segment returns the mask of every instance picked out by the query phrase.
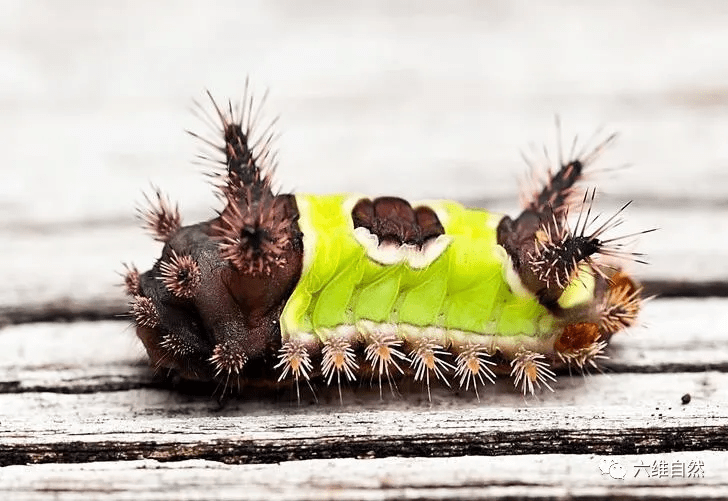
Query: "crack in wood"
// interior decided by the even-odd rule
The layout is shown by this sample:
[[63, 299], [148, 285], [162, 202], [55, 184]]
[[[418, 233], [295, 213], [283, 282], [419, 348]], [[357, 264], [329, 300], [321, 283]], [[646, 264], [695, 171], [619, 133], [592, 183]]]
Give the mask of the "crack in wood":
[[295, 460], [352, 458], [417, 457], [450, 457], [476, 455], [488, 456], [538, 454], [651, 454], [684, 451], [725, 450], [728, 446], [728, 425], [722, 426], [687, 426], [683, 427], [575, 430], [559, 428], [547, 430], [500, 432], [489, 434], [430, 435], [348, 437], [343, 442], [340, 437], [319, 437], [315, 439], [247, 440], [215, 440], [195, 443], [146, 441], [142, 442], [98, 441], [58, 442], [0, 446], [0, 466], [47, 463], [76, 463], [98, 461], [125, 461], [143, 459], [154, 459], [160, 461], [180, 461], [192, 459], [212, 460], [228, 464], [267, 464]]

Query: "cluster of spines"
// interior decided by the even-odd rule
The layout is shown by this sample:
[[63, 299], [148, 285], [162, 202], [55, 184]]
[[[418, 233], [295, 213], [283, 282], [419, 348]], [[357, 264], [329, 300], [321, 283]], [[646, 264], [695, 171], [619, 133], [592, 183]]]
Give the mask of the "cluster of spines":
[[534, 250], [528, 254], [528, 263], [535, 275], [549, 287], [555, 287], [563, 291], [570, 283], [581, 264], [585, 264], [594, 273], [609, 281], [610, 271], [617, 271], [611, 265], [603, 263], [595, 259], [595, 255], [625, 259], [644, 264], [643, 254], [627, 251], [624, 241], [636, 236], [654, 231], [654, 229], [647, 230], [632, 234], [605, 239], [603, 234], [622, 224], [623, 220], [620, 216], [631, 203], [626, 204], [594, 230], [587, 234], [587, 229], [597, 221], [599, 215], [590, 219], [595, 193], [593, 189], [588, 203], [589, 191], [584, 196], [580, 212], [573, 232], [569, 226], [567, 210], [560, 217], [552, 212], [550, 218], [543, 222], [540, 229], [536, 234]]
[[173, 206], [168, 198], [157, 188], [155, 188], [155, 199], [151, 199], [148, 195], [144, 194], [147, 204], [147, 209], [138, 208], [137, 210], [139, 217], [143, 222], [145, 228], [148, 230], [155, 240], [167, 243], [181, 227], [181, 218], [178, 206], [176, 204]]
[[217, 133], [224, 137], [225, 143], [223, 147], [214, 146], [213, 142], [195, 135], [225, 157], [216, 161], [226, 166], [221, 176], [224, 182], [217, 185], [226, 204], [213, 228], [213, 237], [218, 243], [221, 257], [229, 262], [241, 273], [256, 276], [269, 276], [275, 268], [287, 264], [284, 255], [290, 248], [293, 231], [293, 222], [272, 190], [272, 174], [275, 169], [275, 153], [272, 147], [275, 136], [271, 129], [277, 120], [273, 119], [257, 139], [252, 137], [254, 128], [260, 119], [260, 109], [265, 100], [265, 94], [256, 107], [255, 101], [246, 84], [245, 94], [237, 113], [228, 101], [228, 112], [224, 113], [208, 92], [221, 125]]
[[555, 374], [550, 369], [548, 363], [544, 361], [546, 357], [542, 354], [523, 349], [518, 351], [511, 363], [512, 370], [510, 375], [514, 377], [514, 385], [518, 387], [520, 383], [524, 394], [528, 393], [535, 394], [535, 388], [540, 388], [542, 384], [548, 389], [553, 392], [553, 388], [549, 385], [549, 381], [555, 382]]
[[[273, 143], [275, 138], [272, 128], [277, 119], [270, 121], [260, 134], [261, 109], [267, 97], [256, 100], [247, 85], [240, 106], [234, 107], [229, 100], [225, 111], [207, 92], [215, 114], [208, 114], [204, 106], [198, 104], [195, 110], [217, 138], [223, 137], [223, 143], [189, 132], [209, 148], [198, 156], [207, 163], [224, 169], [212, 171], [211, 176], [221, 198], [225, 204], [218, 217], [204, 230], [217, 245], [220, 258], [242, 275], [258, 277], [270, 276], [287, 263], [284, 255], [290, 248], [295, 225], [295, 218], [284, 198], [276, 196], [272, 189], [272, 175], [276, 165]], [[143, 225], [155, 239], [166, 244], [165, 253], [151, 273], [173, 296], [185, 300], [193, 299], [198, 292], [202, 278], [200, 266], [194, 255], [178, 252], [180, 247], [189, 248], [185, 240], [176, 241], [175, 237], [183, 226], [180, 211], [159, 189], [154, 188], [153, 196], [145, 195], [146, 207], [136, 209]], [[138, 326], [153, 329], [161, 325], [160, 313], [165, 307], [154, 303], [161, 298], [148, 297], [142, 290], [140, 272], [133, 266], [126, 266], [123, 285], [130, 298], [130, 315]], [[216, 377], [240, 375], [248, 359], [244, 352], [222, 343], [215, 344], [209, 361]], [[166, 356], [186, 357], [191, 348], [182, 342], [180, 337], [163, 330], [158, 344]]]
[[474, 343], [467, 343], [458, 355], [456, 359], [456, 366], [455, 377], [459, 379], [459, 383], [460, 387], [468, 391], [471, 385], [478, 397], [477, 388], [478, 383], [485, 386], [485, 379], [494, 384], [496, 376], [489, 366], [497, 365], [491, 361], [484, 347]]
[[452, 372], [456, 368], [442, 358], [449, 355], [449, 354], [439, 342], [428, 337], [424, 337], [413, 343], [413, 347], [408, 356], [411, 363], [411, 368], [415, 371], [414, 376], [414, 382], [424, 381], [428, 392], [428, 400], [431, 400], [430, 385], [430, 373], [438, 380], [450, 387], [450, 384], [446, 376], [446, 372]]
[[244, 94], [239, 106], [234, 108], [231, 101], [228, 101], [227, 112], [223, 111], [208, 90], [207, 95], [216, 113], [216, 117], [210, 117], [205, 106], [197, 102], [194, 110], [199, 117], [211, 130], [215, 138], [222, 137], [225, 143], [221, 147], [216, 139], [208, 139], [191, 131], [187, 131], [212, 150], [211, 154], [201, 153], [198, 158], [208, 164], [224, 166], [223, 170], [211, 175], [222, 183], [215, 184], [225, 198], [231, 195], [234, 199], [242, 187], [253, 187], [258, 191], [270, 191], [272, 174], [276, 166], [276, 153], [273, 147], [276, 135], [272, 130], [278, 118], [269, 121], [261, 133], [253, 132], [260, 127], [260, 123], [263, 119], [261, 111], [267, 97], [267, 92], [257, 102], [246, 81]]
[[[280, 370], [279, 383], [290, 377], [296, 382], [297, 391], [301, 380], [309, 384], [309, 380], [318, 372], [314, 370], [314, 353], [320, 350], [320, 375], [327, 386], [335, 382], [341, 395], [341, 382], [354, 383], [359, 375], [371, 373], [372, 381], [376, 381], [381, 395], [385, 380], [392, 392], [396, 393], [395, 379], [409, 373], [416, 382], [422, 382], [427, 390], [428, 399], [431, 399], [431, 380], [438, 380], [450, 388], [452, 379], [464, 391], [473, 391], [479, 399], [478, 386], [495, 383], [496, 375], [492, 368], [497, 365], [485, 346], [476, 342], [465, 342], [449, 346], [429, 337], [421, 337], [406, 341], [385, 328], [352, 338], [334, 335], [330, 336], [322, 342], [293, 339], [283, 344], [276, 367]], [[512, 358], [510, 366], [514, 384], [524, 395], [533, 394], [542, 387], [553, 391], [549, 383], [554, 381], [554, 374], [543, 354], [521, 349]], [[361, 371], [356, 355], [358, 347], [362, 348], [362, 356], [368, 370]], [[455, 357], [454, 363], [450, 363], [445, 357]]]
[[589, 141], [588, 139], [577, 153], [578, 136], [574, 137], [566, 160], [563, 154], [560, 119], [556, 116], [556, 142], [558, 150], [556, 160], [559, 169], [554, 170], [552, 166], [553, 162], [549, 153], [545, 146], [543, 150], [543, 160], [539, 160], [537, 152], [532, 158], [522, 152], [522, 156], [529, 168], [530, 177], [524, 182], [520, 195], [523, 208], [540, 214], [563, 213], [575, 200], [575, 184], [583, 178], [585, 169], [595, 162], [616, 139], [617, 135], [613, 133], [609, 135], [594, 147], [589, 147], [601, 133], [598, 129]]
[[212, 225], [222, 258], [227, 260], [239, 271], [246, 274], [262, 276], [270, 275], [273, 269], [286, 263], [284, 255], [291, 245], [291, 220], [277, 205], [277, 199], [267, 192], [256, 195], [249, 186], [241, 189], [237, 199], [229, 198], [228, 203], [220, 215], [219, 222]]
[[179, 255], [172, 249], [170, 261], [162, 261], [160, 265], [160, 278], [168, 290], [177, 297], [184, 298], [189, 298], [193, 297], [201, 280], [201, 274], [198, 263], [189, 255]]
[[160, 318], [159, 313], [152, 299], [141, 295], [135, 295], [130, 304], [130, 311], [137, 325], [140, 326], [150, 328], [154, 328], [158, 326], [160, 322]]
[[[589, 146], [599, 134], [599, 131], [585, 143], [580, 152], [576, 153], [578, 138], [574, 138], [568, 160], [564, 159], [561, 144], [561, 127], [557, 116], [556, 124], [558, 152], [557, 156], [558, 168], [554, 170], [548, 151], [544, 148], [545, 166], [539, 164], [523, 155], [532, 173], [531, 187], [522, 191], [523, 217], [534, 214], [540, 222], [539, 227], [532, 232], [533, 245], [526, 255], [526, 265], [541, 285], [551, 292], [548, 296], [552, 299], [558, 296], [572, 281], [583, 264], [606, 281], [616, 269], [597, 257], [602, 256], [644, 263], [642, 254], [626, 251], [627, 239], [655, 230], [649, 230], [605, 239], [605, 233], [623, 224], [621, 216], [631, 202], [627, 203], [594, 230], [587, 231], [595, 225], [600, 216], [591, 216], [596, 190], [586, 191], [582, 200], [577, 221], [572, 230], [569, 223], [569, 210], [575, 203], [576, 185], [584, 176], [584, 169], [594, 162], [616, 139], [616, 134], [612, 134], [592, 148]], [[545, 172], [545, 182], [541, 177], [538, 171]]]
[[341, 389], [342, 376], [350, 383], [356, 380], [356, 373], [359, 368], [354, 350], [351, 344], [347, 339], [337, 336], [333, 336], [323, 341], [321, 370], [327, 385], [331, 385], [335, 376], [340, 398], [342, 400]]
[[285, 343], [282, 347], [279, 354], [279, 361], [275, 368], [281, 370], [278, 382], [283, 381], [290, 372], [296, 384], [297, 395], [300, 402], [300, 388], [299, 381], [304, 380], [310, 385], [309, 380], [313, 367], [308, 349], [305, 343], [300, 340], [295, 340]]
[[599, 330], [609, 336], [625, 328], [631, 327], [635, 323], [642, 304], [645, 300], [642, 296], [643, 288], [635, 284], [626, 274], [620, 272], [613, 275], [609, 280], [610, 286], [599, 307]]
[[[265, 100], [265, 96], [257, 104], [247, 85], [241, 106], [236, 109], [228, 101], [228, 111], [224, 113], [208, 91], [208, 96], [217, 115], [218, 123], [208, 115], [202, 105], [196, 105], [201, 118], [214, 130], [216, 135], [224, 138], [224, 145], [220, 146], [213, 141], [191, 132], [189, 132], [213, 150], [213, 155], [201, 154], [200, 158], [210, 163], [224, 165], [224, 170], [212, 174], [219, 182], [214, 183], [225, 203], [216, 223], [211, 226], [212, 238], [217, 241], [222, 257], [243, 274], [258, 275], [269, 275], [274, 268], [285, 264], [284, 254], [290, 247], [292, 231], [292, 220], [272, 191], [272, 174], [275, 169], [275, 153], [272, 147], [275, 136], [270, 130], [276, 120], [272, 120], [259, 137], [253, 138], [253, 131], [260, 119], [260, 108]], [[181, 227], [181, 219], [178, 207], [174, 205], [156, 188], [155, 197], [145, 196], [148, 208], [137, 209], [146, 229], [158, 240], [168, 243]], [[165, 281], [173, 292], [181, 292], [184, 297], [189, 297], [192, 287], [179, 287], [170, 279]]]

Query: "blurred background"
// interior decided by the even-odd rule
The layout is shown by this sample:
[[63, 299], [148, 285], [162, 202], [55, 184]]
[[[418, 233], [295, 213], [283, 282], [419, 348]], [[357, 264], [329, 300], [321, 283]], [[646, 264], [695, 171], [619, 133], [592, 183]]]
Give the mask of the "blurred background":
[[47, 310], [104, 314], [123, 310], [125, 301], [116, 285], [123, 260], [147, 269], [159, 255], [160, 246], [138, 230], [133, 211], [153, 182], [179, 203], [186, 223], [209, 217], [218, 205], [200, 166], [191, 163], [201, 144], [183, 131], [207, 131], [190, 111], [193, 99], [203, 101], [206, 88], [221, 101], [241, 98], [247, 76], [259, 96], [268, 88], [267, 116], [280, 116], [278, 183], [282, 191], [332, 192], [349, 191], [419, 198], [446, 197], [508, 213], [517, 211], [519, 178], [527, 171], [520, 152], [556, 150], [555, 114], [560, 115], [567, 147], [578, 133], [581, 145], [603, 126], [602, 138], [616, 130], [619, 140], [594, 167], [587, 185], [599, 186], [599, 208], [609, 213], [633, 198], [625, 231], [661, 227], [659, 232], [645, 236], [637, 246], [650, 254], [651, 266], [634, 269], [642, 279], [670, 281], [728, 280], [728, 28], [728, 3], [717, 0], [692, 2], [652, 1], [390, 1], [342, 2], [277, 0], [197, 2], [4, 0], [0, 1], [0, 238], [6, 258], [0, 268], [0, 313], [17, 319]]

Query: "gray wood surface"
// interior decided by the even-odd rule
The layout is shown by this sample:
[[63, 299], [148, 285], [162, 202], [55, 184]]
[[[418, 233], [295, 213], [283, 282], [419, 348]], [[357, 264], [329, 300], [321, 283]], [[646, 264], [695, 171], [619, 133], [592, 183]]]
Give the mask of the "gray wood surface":
[[[160, 481], [176, 484], [174, 469], [184, 470], [190, 498], [221, 476], [218, 498], [235, 497], [234, 487], [227, 484], [237, 471], [242, 486], [247, 475], [258, 476], [257, 489], [238, 495], [247, 498], [270, 495], [282, 499], [318, 499], [335, 484], [343, 487], [339, 498], [436, 497], [408, 476], [421, 464], [444, 498], [521, 495], [551, 497], [562, 491], [580, 498], [632, 485], [631, 496], [644, 498], [680, 487], [685, 496], [706, 497], [723, 491], [728, 453], [703, 453], [728, 449], [728, 338], [724, 328], [700, 329], [703, 317], [727, 326], [727, 299], [658, 299], [647, 304], [643, 320], [648, 325], [616, 338], [602, 373], [586, 377], [561, 375], [554, 392], [525, 399], [505, 381], [487, 388], [477, 398], [438, 387], [430, 404], [419, 386], [401, 384], [402, 396], [380, 398], [377, 390], [366, 385], [345, 391], [342, 405], [334, 391], [318, 388], [318, 403], [307, 393], [299, 406], [292, 390], [274, 393], [249, 391], [220, 410], [210, 395], [184, 395], [158, 387], [126, 322], [38, 323], [6, 327], [0, 334], [5, 351], [0, 358], [0, 464], [4, 465], [0, 488], [11, 492], [21, 480], [50, 475], [42, 489], [31, 481], [19, 492], [33, 500], [48, 492], [123, 499], [126, 495], [155, 500], [162, 495], [159, 486], [143, 494], [129, 484], [145, 471], [162, 469]], [[631, 454], [625, 461], [689, 461], [702, 457], [714, 480], [654, 479], [625, 484], [595, 471], [595, 456]], [[359, 478], [371, 466], [368, 482], [376, 484], [379, 473], [388, 470], [395, 483], [368, 495]], [[458, 483], [450, 474], [457, 470], [467, 477], [470, 470], [425, 458], [450, 457], [465, 465], [463, 456], [472, 456], [472, 479]], [[227, 470], [217, 464], [266, 464], [262, 469]], [[97, 483], [102, 471], [109, 474], [103, 491], [78, 486]], [[532, 454], [545, 454], [526, 475], [516, 467], [534, 461]], [[54, 463], [61, 471], [11, 465]], [[362, 464], [353, 458], [389, 458], [412, 458]], [[275, 489], [289, 467], [300, 473]], [[505, 468], [486, 456], [505, 456], [512, 469]], [[125, 464], [143, 457], [166, 462], [163, 466], [153, 462]], [[121, 461], [100, 471], [96, 461]], [[306, 480], [310, 490], [296, 492], [295, 483]], [[573, 470], [575, 478], [562, 486], [559, 480]], [[316, 466], [334, 469], [321, 477]], [[684, 394], [692, 396], [688, 404], [681, 403]], [[478, 465], [489, 468], [476, 476]], [[217, 462], [186, 462], [200, 459]]]
[[[598, 456], [585, 454], [575, 455], [464, 456], [453, 458], [355, 458], [332, 460], [320, 459], [281, 463], [276, 465], [228, 465], [206, 460], [191, 460], [174, 463], [145, 460], [85, 464], [51, 464], [7, 467], [0, 471], [0, 492], [19, 500], [37, 500], [51, 496], [58, 500], [116, 499], [123, 500], [159, 500], [238, 499], [325, 500], [329, 499], [362, 500], [416, 499], [421, 500], [461, 499], [476, 500], [503, 499], [569, 499], [580, 500], [612, 498], [625, 499], [720, 499], [728, 487], [727, 476], [720, 474], [728, 469], [728, 454], [720, 452], [685, 452], [659, 454]], [[703, 478], [672, 477], [673, 464], [679, 476], [680, 466], [703, 461]], [[641, 465], [666, 463], [670, 469], [667, 477], [647, 477]], [[624, 478], [613, 469], [616, 478], [599, 470], [603, 460], [624, 467]]]
[[[728, 459], [728, 203], [728, 4], [717, 0], [691, 2], [476, 2], [407, 2], [179, 1], [174, 5], [136, 0], [125, 2], [0, 0], [0, 425], [0, 499], [596, 499], [727, 499]], [[183, 130], [207, 130], [188, 110], [207, 88], [221, 99], [240, 95], [248, 74], [258, 95], [270, 87], [267, 116], [280, 115], [278, 182], [282, 191], [390, 193], [414, 199], [446, 197], [510, 214], [516, 210], [518, 180], [525, 170], [519, 151], [555, 151], [554, 114], [561, 116], [565, 145], [577, 134], [581, 145], [602, 125], [621, 136], [593, 169], [587, 184], [599, 186], [598, 210], [608, 213], [632, 199], [624, 231], [661, 228], [637, 242], [652, 264], [632, 267], [651, 292], [663, 295], [646, 305], [641, 326], [615, 338], [602, 374], [559, 376], [557, 391], [526, 400], [503, 381], [474, 396], [437, 387], [429, 404], [420, 386], [402, 382], [397, 398], [366, 385], [346, 390], [341, 405], [336, 392], [317, 388], [318, 403], [307, 392], [299, 406], [291, 389], [252, 388], [220, 410], [211, 395], [170, 391], [146, 366], [143, 350], [123, 317], [126, 302], [117, 285], [123, 261], [150, 267], [160, 247], [136, 227], [133, 210], [153, 182], [179, 201], [187, 223], [209, 217], [218, 205], [202, 174], [210, 168], [190, 163], [200, 148]], [[703, 462], [704, 476], [634, 478], [635, 464]], [[604, 460], [626, 466], [624, 480], [598, 470]]]

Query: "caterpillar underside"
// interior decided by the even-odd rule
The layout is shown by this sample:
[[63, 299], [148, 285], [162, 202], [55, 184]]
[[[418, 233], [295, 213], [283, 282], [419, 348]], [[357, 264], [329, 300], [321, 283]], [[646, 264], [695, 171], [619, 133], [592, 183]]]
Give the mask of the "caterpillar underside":
[[[538, 187], [524, 195], [523, 211], [516, 219], [446, 201], [409, 202], [397, 197], [370, 198], [351, 194], [333, 195], [277, 194], [272, 191], [271, 174], [275, 166], [271, 131], [254, 136], [257, 111], [247, 92], [239, 109], [220, 109], [210, 95], [220, 132], [217, 139], [200, 138], [213, 153], [206, 158], [223, 166], [215, 177], [224, 207], [213, 220], [183, 227], [178, 210], [159, 191], [141, 215], [148, 230], [164, 244], [161, 257], [150, 270], [140, 274], [132, 265], [126, 272], [125, 283], [137, 329], [155, 370], [167, 370], [184, 379], [215, 382], [224, 393], [254, 380], [268, 380], [278, 384], [343, 385], [371, 379], [382, 387], [406, 376], [425, 384], [428, 394], [433, 383], [475, 391], [501, 377], [509, 377], [523, 394], [553, 388], [557, 368], [596, 369], [613, 334], [635, 323], [641, 304], [641, 288], [620, 268], [619, 259], [639, 260], [639, 255], [623, 251], [623, 237], [604, 238], [604, 233], [620, 223], [621, 210], [601, 223], [590, 214], [595, 192], [575, 199], [575, 183], [614, 137], [557, 163]], [[578, 219], [572, 227], [567, 220], [569, 208], [577, 205]]]

